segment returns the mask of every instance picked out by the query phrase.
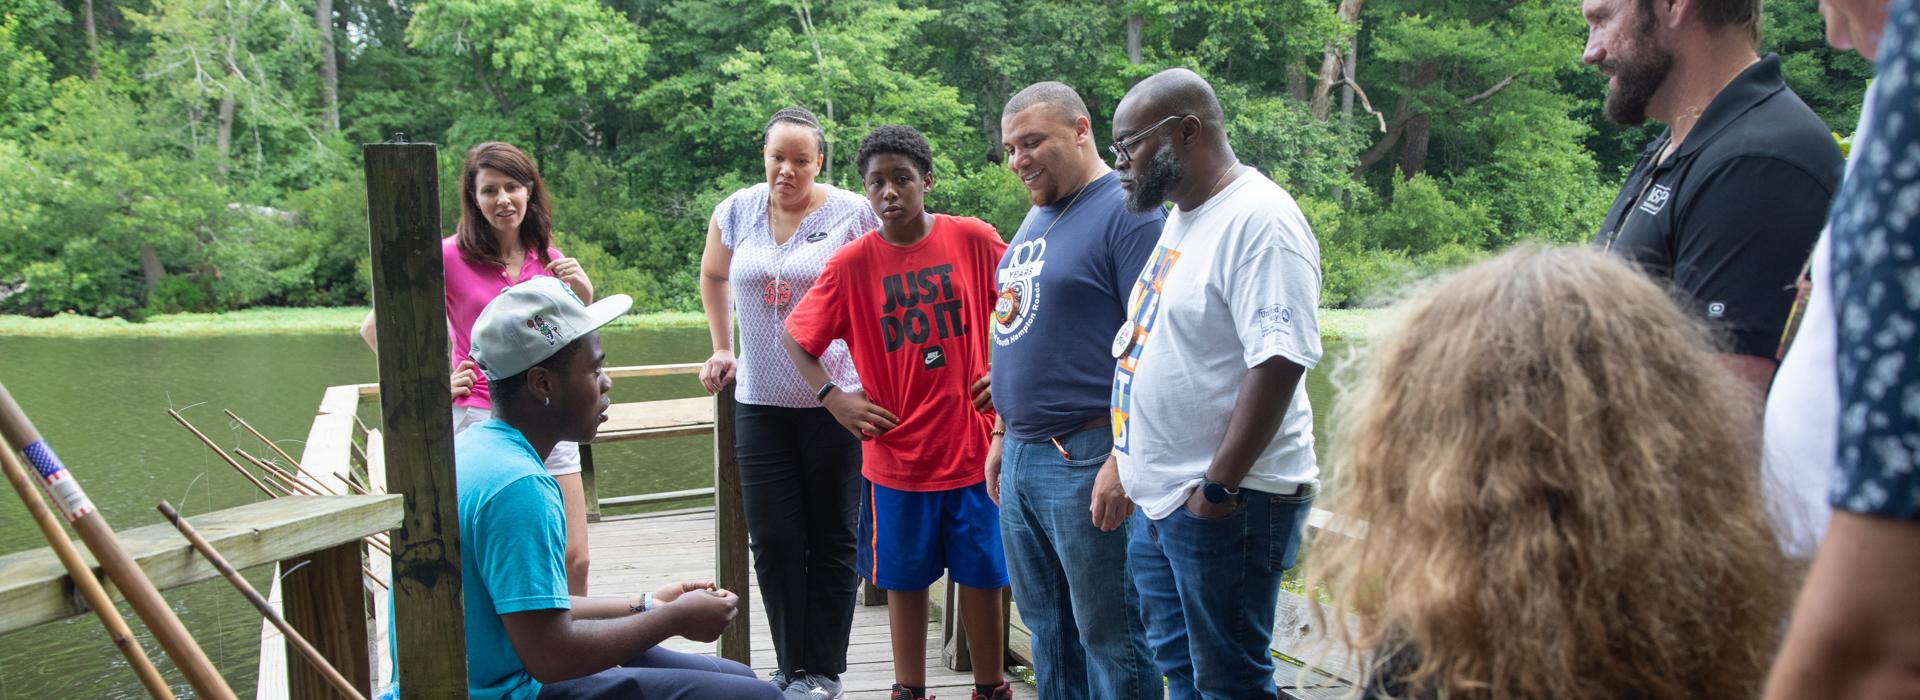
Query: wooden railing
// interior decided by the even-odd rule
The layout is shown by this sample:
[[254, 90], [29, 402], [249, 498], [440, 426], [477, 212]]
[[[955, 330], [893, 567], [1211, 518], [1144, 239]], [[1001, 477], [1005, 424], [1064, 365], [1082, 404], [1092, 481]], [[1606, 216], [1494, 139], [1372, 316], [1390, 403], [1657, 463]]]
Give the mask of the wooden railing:
[[[367, 633], [372, 611], [365, 604], [362, 538], [398, 527], [401, 520], [401, 497], [394, 495], [322, 497], [290, 496], [194, 516], [190, 520], [201, 535], [237, 569], [276, 564], [290, 575], [275, 577], [284, 618], [363, 693], [370, 689], [373, 661]], [[71, 579], [48, 547], [0, 555], [0, 635], [89, 613], [77, 595]], [[221, 576], [218, 571], [196, 552], [171, 524], [163, 523], [118, 531], [118, 539], [151, 581], [163, 592]], [[294, 698], [334, 698], [336, 691], [316, 671], [296, 663], [285, 686]], [[95, 564], [95, 571], [113, 599], [121, 596]], [[231, 605], [245, 607], [236, 593]], [[275, 644], [284, 644], [275, 631]]]
[[[749, 555], [734, 443], [732, 387], [716, 395], [615, 404], [594, 443], [581, 446], [582, 478], [590, 521], [599, 521], [608, 508], [638, 508], [679, 503], [709, 503], [716, 513], [715, 563], [717, 583], [728, 590], [749, 591]], [[598, 472], [605, 468], [593, 453], [597, 445], [712, 434], [714, 453], [713, 486], [607, 497], [600, 494]], [[1320, 604], [1288, 591], [1281, 591], [1273, 650], [1283, 660], [1349, 684], [1358, 677], [1363, 656], [1351, 654], [1314, 625], [1313, 609]], [[319, 442], [340, 454], [340, 463], [378, 471], [378, 459], [370, 465], [364, 454], [378, 454], [380, 436], [351, 415], [362, 401], [379, 393], [377, 384], [334, 386], [327, 392], [308, 444]], [[607, 367], [607, 376], [617, 379], [697, 375], [700, 363]], [[721, 656], [749, 663], [750, 615], [742, 614], [719, 643]], [[1308, 517], [1308, 530], [1334, 536], [1364, 536], [1365, 524], [1343, 521], [1316, 507]], [[1031, 665], [1029, 631], [1009, 621], [1008, 663]], [[968, 665], [965, 642], [958, 625], [944, 625], [953, 629], [945, 644], [947, 665], [963, 671]], [[884, 592], [864, 581], [860, 601], [865, 605], [884, 605]], [[954, 620], [958, 613], [950, 591], [943, 598], [942, 620]], [[742, 605], [754, 604], [750, 596], [742, 595]], [[368, 480], [380, 481], [382, 475], [369, 473]]]

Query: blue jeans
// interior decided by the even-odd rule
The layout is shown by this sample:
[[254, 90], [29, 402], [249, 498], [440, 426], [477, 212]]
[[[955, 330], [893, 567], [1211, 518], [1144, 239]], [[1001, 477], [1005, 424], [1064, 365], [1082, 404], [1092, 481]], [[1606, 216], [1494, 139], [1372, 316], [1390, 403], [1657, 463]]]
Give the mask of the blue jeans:
[[1111, 450], [1111, 429], [1102, 425], [1058, 438], [1071, 458], [1063, 458], [1052, 442], [1029, 443], [1007, 438], [1002, 451], [1000, 527], [1015, 600], [1022, 619], [1031, 630], [1038, 697], [1054, 700], [1162, 698], [1161, 681], [1150, 662], [1134, 583], [1127, 569], [1127, 527], [1104, 533], [1093, 525], [1089, 508], [1094, 479]]
[[1158, 669], [1166, 678], [1168, 700], [1277, 698], [1274, 663], [1270, 652], [1278, 593], [1284, 572], [1293, 566], [1316, 487], [1306, 486], [1286, 497], [1243, 488], [1239, 508], [1226, 517], [1210, 520], [1197, 517], [1183, 506], [1165, 519], [1154, 521], [1138, 515], [1132, 519], [1129, 561], [1141, 598], [1148, 638]]
[[543, 685], [538, 696], [539, 700], [597, 700], [601, 699], [660, 700], [703, 700], [711, 698], [778, 700], [782, 694], [769, 683], [756, 677], [751, 669], [739, 663], [719, 658], [676, 652], [654, 647], [618, 667], [580, 678]]

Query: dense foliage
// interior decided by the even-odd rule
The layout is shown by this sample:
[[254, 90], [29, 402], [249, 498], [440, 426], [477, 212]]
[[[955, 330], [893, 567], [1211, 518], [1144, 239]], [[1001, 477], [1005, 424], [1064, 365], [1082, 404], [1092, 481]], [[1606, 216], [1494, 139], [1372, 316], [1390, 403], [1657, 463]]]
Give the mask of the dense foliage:
[[[1322, 242], [1329, 305], [1362, 304], [1401, 279], [1525, 239], [1576, 240], [1589, 236], [1652, 127], [1621, 129], [1600, 119], [1604, 80], [1579, 60], [1585, 35], [1576, 3], [1562, 0], [71, 0], [0, 0], [0, 248], [0, 313], [142, 316], [153, 312], [366, 303], [367, 251], [358, 145], [399, 134], [440, 144], [449, 225], [455, 172], [463, 148], [482, 140], [509, 140], [536, 154], [555, 194], [559, 246], [584, 262], [600, 290], [632, 293], [646, 310], [696, 308], [695, 269], [708, 213], [727, 192], [758, 179], [762, 120], [780, 106], [803, 104], [824, 118], [832, 143], [826, 180], [850, 186], [854, 143], [872, 125], [908, 122], [928, 134], [937, 155], [934, 209], [986, 218], [1009, 235], [1027, 206], [1023, 188], [999, 163], [999, 110], [1006, 97], [1034, 80], [1062, 79], [1086, 95], [1103, 146], [1111, 111], [1132, 81], [1168, 66], [1188, 66], [1211, 78], [1224, 100], [1237, 153], [1290, 188], [1302, 202]], [[1869, 66], [1827, 47], [1811, 0], [1774, 0], [1767, 9], [1768, 48], [1785, 53], [1788, 79], [1837, 131], [1851, 130]], [[1353, 60], [1355, 92], [1341, 76], [1344, 57]]]

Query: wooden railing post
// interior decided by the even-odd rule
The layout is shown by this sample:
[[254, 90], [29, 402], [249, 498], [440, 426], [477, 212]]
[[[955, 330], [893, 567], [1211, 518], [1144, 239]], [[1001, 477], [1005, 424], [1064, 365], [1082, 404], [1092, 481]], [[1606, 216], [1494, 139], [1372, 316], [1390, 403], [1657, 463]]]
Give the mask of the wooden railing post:
[[[283, 615], [287, 622], [363, 695], [371, 696], [370, 610], [362, 576], [363, 554], [361, 541], [352, 541], [304, 556], [281, 561]], [[298, 650], [288, 641], [287, 660], [289, 697], [295, 700], [338, 697], [339, 693], [313, 665], [301, 662]]]
[[602, 510], [597, 488], [597, 477], [592, 444], [580, 443], [578, 447], [581, 469], [580, 475], [588, 523], [597, 522], [602, 519]]
[[435, 146], [428, 144], [387, 143], [363, 146], [368, 203], [385, 461], [389, 491], [405, 495], [402, 527], [395, 533], [392, 583], [401, 698], [465, 698], [467, 691], [456, 486], [453, 461], [448, 345]]
[[716, 525], [716, 578], [719, 586], [739, 595], [739, 613], [718, 641], [718, 655], [751, 666], [750, 606], [753, 597], [749, 589], [748, 540], [735, 442], [735, 411], [734, 390], [730, 384], [715, 395], [714, 430]]

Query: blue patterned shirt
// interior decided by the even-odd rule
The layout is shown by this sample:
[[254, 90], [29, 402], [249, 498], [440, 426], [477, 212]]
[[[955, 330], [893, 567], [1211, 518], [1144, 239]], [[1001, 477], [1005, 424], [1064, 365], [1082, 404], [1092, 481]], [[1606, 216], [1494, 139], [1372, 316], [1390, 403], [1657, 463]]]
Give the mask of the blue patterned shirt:
[[1836, 201], [1831, 227], [1836, 312], [1839, 320], [1837, 355], [1840, 413], [1836, 477], [1831, 494], [1834, 507], [1855, 513], [1920, 521], [1920, 361], [1920, 215], [1920, 0], [1899, 0], [1892, 6], [1880, 51], [1871, 119], [1876, 127], [1859, 143], [1856, 168]]

